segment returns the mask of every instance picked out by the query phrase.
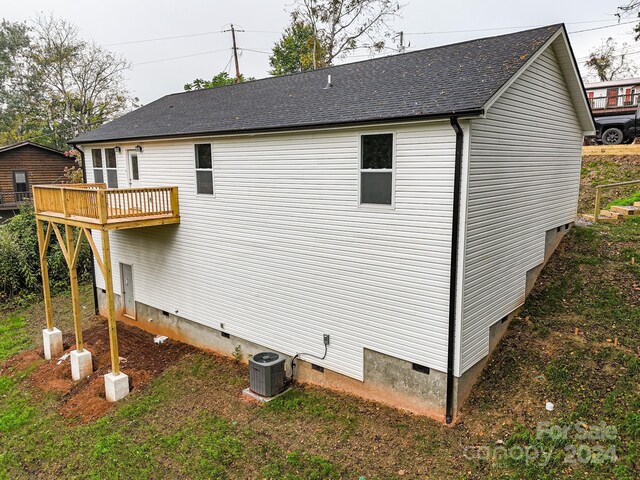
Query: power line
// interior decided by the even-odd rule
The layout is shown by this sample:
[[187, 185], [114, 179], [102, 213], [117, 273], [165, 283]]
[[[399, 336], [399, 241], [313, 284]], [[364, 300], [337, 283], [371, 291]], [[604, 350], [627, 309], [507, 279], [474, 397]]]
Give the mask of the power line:
[[194, 34], [179, 35], [175, 36], [163, 37], [154, 38], [120, 42], [113, 43], [102, 45], [106, 47], [123, 45], [143, 43], [150, 42], [166, 40], [194, 37], [215, 34], [219, 34], [224, 32], [218, 31], [212, 31], [210, 32], [205, 32]]
[[634, 20], [632, 21], [624, 22], [615, 24], [592, 28], [580, 30], [569, 32], [567, 33], [572, 34], [586, 32], [592, 31], [609, 28], [625, 25], [638, 22], [636, 21], [638, 20]]
[[204, 55], [221, 52], [230, 50], [229, 48], [220, 49], [192, 54], [191, 54], [174, 57], [167, 58], [137, 63], [131, 65], [133, 66], [137, 66], [150, 64], [155, 63], [180, 59], [187, 58]]
[[[525, 25], [506, 27], [499, 27], [476, 29], [454, 30], [422, 32], [404, 32], [405, 35], [431, 35], [442, 34], [465, 33], [482, 32], [504, 30], [522, 29], [531, 28], [539, 28], [547, 25], [541, 25]], [[630, 23], [635, 23], [635, 21], [628, 22], [618, 23], [615, 24], [571, 32], [568, 33], [579, 33], [583, 31], [587, 31], [613, 27]], [[566, 25], [573, 25], [589, 23], [599, 23], [612, 21], [607, 19], [608, 20], [594, 20], [578, 22], [566, 22]]]
[[[209, 35], [225, 33], [227, 31], [210, 31], [208, 32], [204, 32], [192, 34], [188, 34], [172, 36], [143, 39], [120, 42], [113, 43], [102, 45], [106, 47], [132, 44], [135, 44], [167, 40], [187, 38]], [[260, 30], [243, 30], [243, 32], [248, 33], [258, 33], [279, 34], [283, 32]]]
[[[508, 30], [526, 28], [533, 28], [540, 27], [540, 25], [519, 25], [521, 26], [457, 30], [422, 32], [404, 32], [404, 35], [430, 35], [460, 33], [485, 32], [489, 31]], [[137, 40], [107, 44], [103, 46], [112, 46], [141, 43], [184, 38], [225, 33], [231, 31], [231, 29], [226, 30], [205, 32], [199, 33]], [[136, 63], [131, 66], [138, 66], [193, 57], [215, 53], [228, 50], [226, 49], [220, 49], [203, 52], [161, 59]], [[573, 31], [568, 33], [573, 34], [610, 28], [629, 24], [636, 23], [636, 20]], [[232, 35], [236, 32], [253, 33], [261, 33], [278, 34], [282, 32], [263, 30], [235, 30]], [[609, 22], [611, 20], [586, 20], [588, 21], [570, 22], [565, 23], [569, 25]], [[263, 54], [270, 54], [273, 52], [257, 49], [259, 48], [236, 48], [236, 50], [253, 52]], [[351, 55], [352, 58], [370, 57], [373, 55]], [[238, 63], [236, 58], [236, 77], [239, 71]], [[357, 47], [360, 48], [369, 48], [367, 47]]]
[[243, 48], [238, 48], [238, 50], [243, 51], [247, 51], [257, 53], [266, 54], [271, 55], [273, 52], [266, 51], [262, 50], [247, 48], [241, 47]]
[[228, 61], [224, 68], [223, 72], [230, 72], [230, 69], [231, 63], [233, 59], [233, 52], [230, 56]]
[[[218, 30], [212, 31], [179, 35], [134, 40], [104, 44], [105, 47], [144, 43], [151, 42], [178, 39], [225, 33], [225, 31]], [[521, 28], [535, 28], [542, 25], [528, 25], [526, 26], [498, 27], [491, 28], [460, 30], [441, 31], [427, 32], [405, 32], [405, 35], [424, 35], [439, 34], [458, 33], [479, 32], [486, 31], [507, 30]], [[609, 19], [602, 20], [592, 20], [573, 22], [567, 22], [566, 25], [573, 25], [609, 22]], [[281, 34], [282, 32], [278, 31], [260, 30], [244, 30], [245, 33], [272, 34]], [[634, 22], [626, 22], [615, 25], [621, 25]]]

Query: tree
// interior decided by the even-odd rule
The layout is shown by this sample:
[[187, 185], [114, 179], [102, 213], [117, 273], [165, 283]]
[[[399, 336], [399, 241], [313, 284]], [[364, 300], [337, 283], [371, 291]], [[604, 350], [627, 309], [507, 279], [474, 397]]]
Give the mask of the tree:
[[[16, 295], [26, 295], [37, 291], [41, 288], [40, 273], [40, 260], [36, 229], [35, 212], [30, 204], [26, 203], [22, 205], [20, 213], [0, 225], [0, 305], [6, 304], [7, 300]], [[49, 271], [50, 284], [53, 291], [62, 291], [68, 289], [69, 276], [67, 264], [58, 242], [52, 241], [47, 253], [47, 260]], [[89, 278], [91, 266], [90, 248], [86, 241], [81, 243], [77, 266], [79, 278], [83, 281]], [[62, 237], [66, 236], [63, 230]]]
[[585, 65], [590, 73], [591, 77], [600, 81], [607, 81], [635, 74], [637, 67], [628, 57], [628, 48], [625, 43], [619, 48], [616, 42], [610, 37], [590, 53]]
[[70, 149], [72, 150], [65, 151], [64, 154], [66, 156], [74, 159], [75, 166], [65, 167], [64, 172], [64, 176], [67, 182], [72, 184], [77, 183], [83, 183], [83, 169], [82, 156], [80, 151], [75, 149]]
[[386, 40], [392, 37], [393, 33], [389, 23], [398, 16], [404, 5], [392, 0], [296, 0], [291, 15], [293, 24], [300, 23], [310, 26], [312, 30], [313, 45], [311, 51], [313, 68], [332, 65], [335, 60], [358, 48], [367, 48], [373, 51], [380, 51], [385, 48]]
[[[633, 16], [640, 17], [640, 0], [630, 0], [627, 4], [622, 6], [618, 7], [618, 13], [615, 15], [619, 18]], [[635, 39], [637, 42], [640, 38], [640, 22], [634, 28], [635, 35]]]
[[[212, 80], [197, 79], [184, 85], [184, 90], [189, 91], [207, 89], [236, 83], [235, 77], [230, 77], [227, 72], [221, 72], [210, 79]], [[253, 77], [245, 78], [241, 73], [240, 78], [240, 83], [253, 80]]]
[[[3, 83], [11, 86], [10, 98], [3, 103], [1, 141], [6, 142], [35, 137], [40, 142], [60, 149], [64, 148], [68, 139], [78, 134], [96, 127], [124, 113], [137, 105], [137, 99], [133, 98], [126, 88], [123, 73], [130, 65], [125, 59], [79, 37], [77, 27], [67, 21], [48, 16], [39, 16], [34, 19], [32, 28], [23, 24], [1, 25], [6, 38], [18, 38], [22, 32], [28, 40], [27, 47], [20, 50], [18, 55], [4, 55], [0, 59], [3, 64], [2, 70], [11, 72]], [[21, 41], [15, 40], [17, 46]]]
[[16, 92], [22, 80], [22, 74], [25, 70], [25, 66], [29, 52], [30, 40], [26, 23], [14, 23], [3, 20], [0, 24], [0, 144], [11, 143], [16, 135], [15, 128], [15, 118], [20, 112], [18, 99]]
[[[288, 27], [287, 27], [279, 42], [274, 45], [269, 61], [271, 67], [270, 74], [275, 76], [301, 72], [324, 67], [324, 61], [326, 54], [323, 45], [320, 44], [314, 36], [314, 28], [310, 25], [300, 22], [294, 22]], [[316, 55], [314, 57], [314, 46]]]

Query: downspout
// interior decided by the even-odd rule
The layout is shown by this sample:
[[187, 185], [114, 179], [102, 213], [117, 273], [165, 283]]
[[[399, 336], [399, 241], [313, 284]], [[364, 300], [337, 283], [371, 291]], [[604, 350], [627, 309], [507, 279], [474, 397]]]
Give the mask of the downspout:
[[[90, 260], [90, 264], [92, 280], [93, 297], [94, 305], [94, 312], [97, 316], [99, 313], [97, 290], [96, 278], [95, 269], [95, 263], [92, 249], [89, 249]], [[71, 144], [74, 149], [79, 151], [81, 156], [83, 182], [87, 184], [87, 178], [85, 158], [84, 152], [75, 144]]]
[[451, 254], [450, 267], [450, 290], [448, 336], [447, 371], [447, 380], [445, 420], [447, 424], [451, 423], [453, 419], [454, 371], [455, 357], [455, 340], [456, 322], [458, 255], [460, 230], [460, 212], [462, 176], [463, 138], [463, 132], [457, 117], [451, 117], [450, 120], [451, 125], [455, 132], [456, 136], [454, 181], [452, 225]]

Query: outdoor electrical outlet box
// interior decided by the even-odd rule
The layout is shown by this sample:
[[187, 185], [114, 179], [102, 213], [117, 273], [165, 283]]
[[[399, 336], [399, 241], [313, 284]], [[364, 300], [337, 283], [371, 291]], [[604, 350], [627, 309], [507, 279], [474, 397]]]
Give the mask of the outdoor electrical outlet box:
[[250, 357], [249, 361], [250, 385], [249, 387], [252, 392], [265, 397], [271, 397], [280, 393], [284, 390], [285, 382], [285, 362], [286, 358], [282, 355], [274, 352], [263, 352]]
[[323, 337], [324, 345], [328, 346], [330, 343], [330, 335], [328, 334], [324, 334]]

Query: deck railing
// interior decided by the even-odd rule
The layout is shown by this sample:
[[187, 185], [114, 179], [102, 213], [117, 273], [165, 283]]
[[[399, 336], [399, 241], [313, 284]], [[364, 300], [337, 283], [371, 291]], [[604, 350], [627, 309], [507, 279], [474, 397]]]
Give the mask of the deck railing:
[[0, 192], [0, 208], [5, 207], [19, 206], [23, 202], [31, 200], [31, 192], [28, 191], [24, 192], [15, 192]]
[[589, 101], [592, 111], [599, 110], [632, 109], [638, 106], [638, 100], [639, 94], [631, 93], [628, 94], [596, 97], [590, 98]]
[[76, 217], [86, 219], [92, 219], [101, 223], [106, 223], [110, 220], [123, 220], [144, 217], [173, 215], [179, 216], [177, 187], [154, 187], [119, 189], [107, 189], [105, 184], [97, 183], [95, 184], [75, 184], [34, 186], [33, 190], [35, 211], [39, 214], [51, 214], [68, 218]]

